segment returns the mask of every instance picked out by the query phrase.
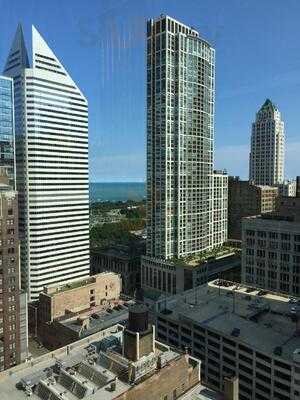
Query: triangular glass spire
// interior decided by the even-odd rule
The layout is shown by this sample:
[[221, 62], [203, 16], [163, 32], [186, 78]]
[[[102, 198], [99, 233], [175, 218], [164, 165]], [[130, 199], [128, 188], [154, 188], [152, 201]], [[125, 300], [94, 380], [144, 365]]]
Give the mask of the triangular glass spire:
[[22, 69], [28, 68], [30, 67], [29, 63], [28, 56], [25, 44], [23, 32], [21, 24], [18, 25], [15, 36], [4, 69], [3, 74], [7, 76], [13, 77]]
[[51, 49], [36, 28], [32, 25], [32, 40], [33, 62], [33, 68], [43, 69], [49, 72], [53, 72], [60, 75], [64, 75], [70, 78], [67, 72], [64, 67]]

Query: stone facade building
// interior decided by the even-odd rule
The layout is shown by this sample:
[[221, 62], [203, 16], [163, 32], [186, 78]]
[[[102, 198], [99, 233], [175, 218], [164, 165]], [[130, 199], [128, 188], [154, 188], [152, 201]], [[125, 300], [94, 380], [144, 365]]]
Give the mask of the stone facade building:
[[91, 274], [97, 274], [101, 272], [110, 271], [120, 274], [122, 281], [122, 292], [127, 295], [133, 296], [136, 289], [140, 287], [141, 273], [140, 275], [141, 267], [141, 256], [145, 254], [145, 242], [143, 239], [139, 241], [137, 240], [134, 246], [119, 245], [115, 245], [108, 248], [99, 250], [95, 249], [91, 249]]
[[300, 295], [300, 220], [296, 221], [292, 216], [268, 215], [262, 216], [250, 217], [243, 219], [242, 256], [242, 283], [255, 286], [265, 289], [298, 296]]
[[250, 182], [241, 180], [237, 177], [229, 177], [228, 190], [228, 235], [229, 239], [242, 240], [242, 218], [249, 216], [258, 215], [275, 211], [276, 199], [278, 195], [278, 188], [269, 186], [265, 186], [255, 185]]

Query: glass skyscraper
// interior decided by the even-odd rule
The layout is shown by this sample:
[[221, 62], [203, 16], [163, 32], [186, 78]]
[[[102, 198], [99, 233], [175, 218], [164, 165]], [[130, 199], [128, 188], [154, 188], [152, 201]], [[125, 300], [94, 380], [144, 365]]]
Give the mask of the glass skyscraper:
[[10, 179], [10, 186], [15, 187], [15, 162], [14, 139], [14, 114], [13, 91], [13, 79], [1, 76], [0, 77], [0, 167], [5, 167], [7, 171], [8, 175]]

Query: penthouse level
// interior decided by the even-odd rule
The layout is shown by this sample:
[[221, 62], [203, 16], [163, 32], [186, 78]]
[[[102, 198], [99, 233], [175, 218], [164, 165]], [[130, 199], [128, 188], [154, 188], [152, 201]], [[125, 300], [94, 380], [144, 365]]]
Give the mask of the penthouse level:
[[237, 376], [239, 380], [239, 399], [248, 400], [252, 399], [261, 400], [277, 399], [281, 400], [300, 399], [300, 344], [299, 327], [300, 310], [297, 300], [281, 295], [224, 281], [218, 280], [174, 296], [171, 296], [156, 304], [156, 326], [158, 339], [178, 348], [188, 347], [191, 354], [202, 360], [202, 381], [216, 389], [221, 390], [225, 376]]

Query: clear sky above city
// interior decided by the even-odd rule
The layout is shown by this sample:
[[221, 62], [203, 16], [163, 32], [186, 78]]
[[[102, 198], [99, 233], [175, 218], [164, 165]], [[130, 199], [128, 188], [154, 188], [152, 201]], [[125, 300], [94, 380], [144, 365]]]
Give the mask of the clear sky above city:
[[248, 176], [248, 158], [251, 124], [257, 110], [267, 97], [273, 100], [282, 113], [285, 124], [287, 145], [286, 160], [286, 175], [289, 179], [299, 173], [300, 161], [300, 26], [299, 22], [300, 4], [299, 0], [226, 0], [86, 0], [53, 0], [49, 1], [29, 0], [0, 0], [0, 70], [3, 68], [18, 22], [23, 24], [27, 46], [30, 42], [31, 24], [34, 24], [89, 100], [90, 130], [90, 177], [92, 181], [143, 181], [145, 177], [145, 31], [146, 19], [162, 14], [167, 14], [197, 29], [216, 49], [216, 77], [215, 168], [225, 168], [232, 175]]

